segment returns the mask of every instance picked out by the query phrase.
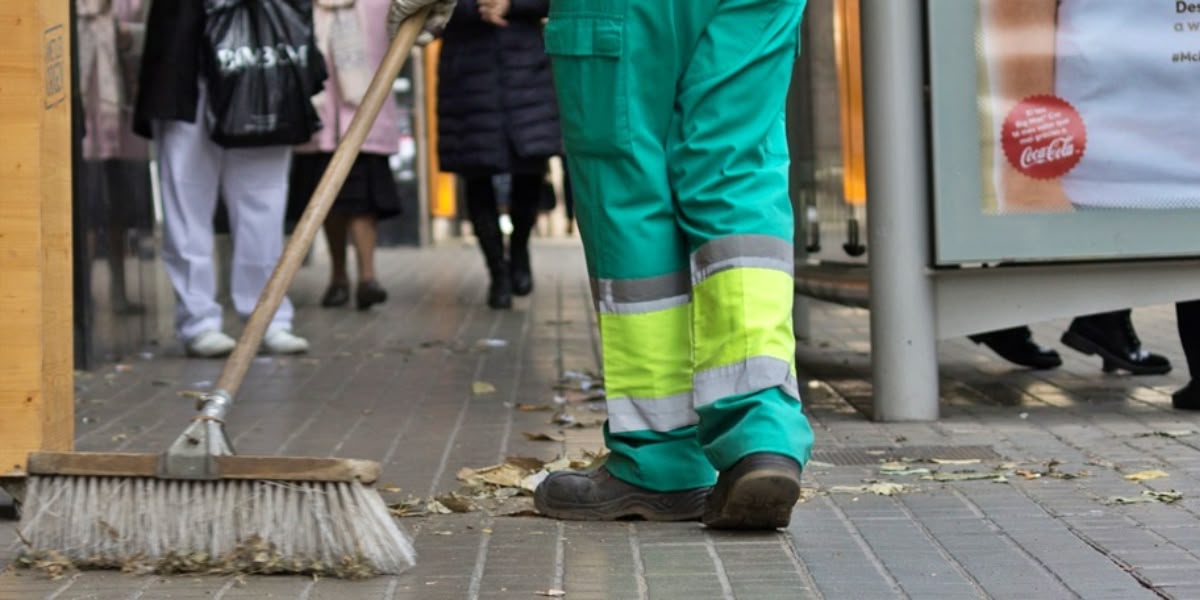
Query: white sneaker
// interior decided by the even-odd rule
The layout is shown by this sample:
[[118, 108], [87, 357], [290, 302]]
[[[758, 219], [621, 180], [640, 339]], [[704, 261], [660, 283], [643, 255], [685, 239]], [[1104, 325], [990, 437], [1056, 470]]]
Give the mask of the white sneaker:
[[189, 356], [205, 358], [214, 358], [224, 356], [230, 353], [236, 347], [236, 342], [233, 338], [218, 330], [214, 329], [205, 331], [193, 337], [185, 343], [185, 350]]
[[265, 351], [274, 354], [297, 354], [307, 352], [309, 348], [309, 344], [305, 339], [295, 335], [288, 329], [282, 328], [277, 328], [268, 331], [264, 337], [262, 345]]

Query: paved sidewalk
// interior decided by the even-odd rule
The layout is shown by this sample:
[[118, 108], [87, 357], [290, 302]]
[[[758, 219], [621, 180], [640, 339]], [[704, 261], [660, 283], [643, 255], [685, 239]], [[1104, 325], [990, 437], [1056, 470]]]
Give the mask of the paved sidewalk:
[[[402, 576], [352, 582], [296, 577], [161, 577], [89, 572], [52, 580], [37, 572], [10, 570], [0, 575], [0, 599], [315, 598], [353, 599], [530, 598], [562, 589], [567, 599], [1016, 598], [1197, 598], [1200, 589], [1200, 417], [1170, 411], [1168, 394], [1187, 379], [1170, 306], [1138, 309], [1134, 317], [1147, 347], [1167, 353], [1178, 367], [1171, 375], [1138, 378], [1101, 374], [1098, 361], [1063, 349], [1065, 367], [1044, 373], [1014, 369], [964, 338], [941, 344], [943, 418], [935, 423], [878, 424], [863, 416], [870, 403], [867, 312], [815, 303], [813, 337], [798, 350], [806, 404], [818, 434], [818, 451], [806, 474], [807, 495], [787, 532], [741, 535], [707, 531], [697, 524], [563, 523], [532, 516], [500, 516], [482, 512], [403, 518], [420, 552], [419, 566]], [[460, 468], [488, 466], [517, 455], [545, 460], [601, 447], [597, 427], [562, 429], [547, 422], [552, 413], [521, 409], [552, 402], [563, 374], [598, 370], [597, 345], [581, 251], [575, 241], [540, 241], [535, 250], [536, 291], [507, 312], [484, 307], [486, 278], [476, 249], [463, 245], [381, 251], [382, 278], [393, 298], [371, 313], [315, 308], [325, 281], [321, 265], [304, 269], [294, 288], [299, 331], [309, 336], [315, 351], [303, 358], [261, 358], [253, 365], [229, 429], [242, 453], [339, 456], [378, 459], [386, 467], [381, 492], [391, 502], [455, 491]], [[191, 403], [176, 394], [215, 381], [221, 362], [184, 359], [173, 343], [77, 378], [78, 449], [161, 452], [191, 415]], [[0, 506], [0, 566], [14, 557], [13, 520]], [[1042, 343], [1055, 343], [1066, 323], [1054, 322], [1035, 327]], [[1153, 468], [1168, 476], [1139, 482], [1125, 477]], [[547, 433], [552, 441], [532, 441], [524, 433]], [[479, 340], [504, 340], [508, 345], [490, 347]]]

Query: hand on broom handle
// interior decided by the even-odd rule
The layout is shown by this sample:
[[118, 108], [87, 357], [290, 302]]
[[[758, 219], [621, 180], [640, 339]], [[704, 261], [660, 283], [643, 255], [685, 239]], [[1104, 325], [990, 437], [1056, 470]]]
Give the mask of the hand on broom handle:
[[234, 397], [261, 343], [267, 328], [347, 177], [378, 114], [390, 97], [393, 83], [399, 74], [425, 24], [431, 8], [425, 7], [412, 15], [400, 26], [362, 101], [320, 181], [278, 263], [262, 292], [233, 352], [227, 360], [216, 386], [216, 390], [225, 392], [230, 399]]

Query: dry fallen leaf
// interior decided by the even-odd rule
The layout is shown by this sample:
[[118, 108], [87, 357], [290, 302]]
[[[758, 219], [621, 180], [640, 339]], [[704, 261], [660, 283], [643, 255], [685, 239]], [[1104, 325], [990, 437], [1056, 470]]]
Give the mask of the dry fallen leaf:
[[493, 393], [496, 391], [495, 386], [490, 383], [481, 381], [477, 381], [472, 384], [473, 395], [481, 395]]
[[1161, 492], [1160, 491], [1143, 491], [1141, 495], [1136, 497], [1114, 496], [1108, 497], [1104, 503], [1110, 505], [1122, 505], [1148, 503], [1159, 502], [1169, 504], [1179, 501], [1183, 498], [1182, 494], [1173, 490]]
[[437, 500], [431, 500], [426, 505], [427, 512], [431, 514], [451, 514], [455, 512]]
[[909, 486], [901, 484], [886, 482], [872, 482], [865, 485], [855, 486], [834, 486], [828, 489], [831, 493], [852, 494], [864, 494], [868, 493], [885, 496], [892, 496], [909, 491]]
[[894, 476], [898, 477], [903, 476], [930, 475], [931, 471], [925, 468], [911, 468], [907, 463], [892, 462], [881, 464], [879, 468], [880, 475]]
[[1124, 479], [1131, 481], [1138, 482], [1154, 480], [1169, 477], [1169, 474], [1164, 471], [1155, 469], [1136, 472], [1124, 476]]
[[985, 480], [1000, 483], [1008, 481], [1001, 473], [958, 472], [955, 473], [936, 473], [921, 477], [922, 480], [928, 480], [940, 482], [972, 481]]
[[554, 406], [546, 404], [532, 404], [520, 403], [516, 405], [516, 410], [523, 412], [548, 412], [554, 410]]

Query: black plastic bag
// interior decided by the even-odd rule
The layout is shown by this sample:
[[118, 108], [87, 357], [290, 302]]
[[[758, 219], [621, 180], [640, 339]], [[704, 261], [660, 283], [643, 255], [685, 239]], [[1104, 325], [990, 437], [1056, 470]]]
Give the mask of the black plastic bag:
[[210, 136], [223, 147], [242, 147], [302, 144], [322, 126], [310, 98], [322, 90], [327, 75], [324, 60], [316, 45], [313, 32], [311, 0], [205, 0], [205, 76], [208, 93]]

